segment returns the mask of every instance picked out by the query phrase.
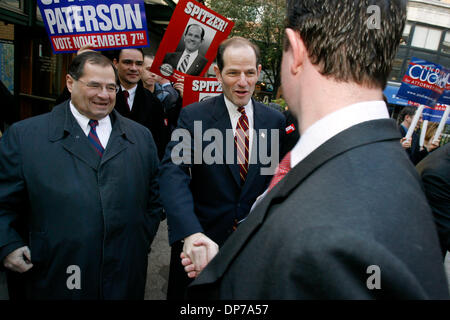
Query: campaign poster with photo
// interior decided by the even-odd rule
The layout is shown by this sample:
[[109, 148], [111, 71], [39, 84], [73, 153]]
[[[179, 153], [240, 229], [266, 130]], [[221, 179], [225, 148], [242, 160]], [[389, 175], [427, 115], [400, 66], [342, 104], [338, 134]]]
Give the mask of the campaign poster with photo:
[[209, 78], [189, 76], [185, 76], [184, 83], [184, 87], [182, 108], [192, 103], [204, 101], [211, 98], [219, 95], [223, 92], [221, 83], [215, 78]]
[[432, 106], [436, 103], [437, 99], [441, 96], [446, 86], [450, 74], [440, 65], [413, 57], [406, 73], [403, 78], [402, 83], [399, 90], [398, 89], [397, 97], [415, 102], [421, 105]]
[[38, 0], [39, 7], [54, 53], [63, 53], [76, 52], [83, 46], [90, 44], [97, 50], [107, 50], [123, 48], [149, 47], [148, 39], [144, 0]]
[[163, 38], [160, 44], [150, 71], [168, 79], [173, 82], [184, 79], [185, 75], [196, 76], [202, 76], [206, 72], [216, 56], [218, 47], [222, 41], [226, 39], [232, 30], [234, 23], [203, 5], [195, 1], [187, 0], [180, 0], [175, 9]]

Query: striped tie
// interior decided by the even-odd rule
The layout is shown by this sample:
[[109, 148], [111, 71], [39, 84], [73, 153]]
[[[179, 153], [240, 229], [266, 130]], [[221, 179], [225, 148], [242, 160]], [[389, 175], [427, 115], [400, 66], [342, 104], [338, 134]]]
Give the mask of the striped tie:
[[131, 109], [128, 102], [129, 94], [130, 93], [126, 90], [124, 90], [123, 93], [123, 95], [125, 99], [125, 101], [129, 111], [131, 111]]
[[241, 114], [236, 127], [235, 143], [237, 151], [237, 159], [240, 171], [241, 184], [244, 184], [247, 174], [248, 169], [249, 153], [249, 131], [248, 118], [245, 112], [245, 107], [239, 107], [238, 110]]
[[281, 181], [284, 176], [288, 173], [291, 168], [291, 152], [288, 152], [279, 164], [271, 181], [269, 185], [268, 190], [269, 191], [280, 181]]
[[190, 55], [188, 53], [183, 60], [180, 66], [180, 71], [184, 73], [186, 73], [188, 64], [189, 62]]
[[96, 132], [96, 126], [98, 126], [98, 121], [96, 120], [90, 120], [89, 122], [89, 126], [91, 127], [90, 131], [88, 135], [88, 139], [91, 143], [96, 151], [99, 155], [100, 157], [103, 155], [104, 149], [100, 141]]

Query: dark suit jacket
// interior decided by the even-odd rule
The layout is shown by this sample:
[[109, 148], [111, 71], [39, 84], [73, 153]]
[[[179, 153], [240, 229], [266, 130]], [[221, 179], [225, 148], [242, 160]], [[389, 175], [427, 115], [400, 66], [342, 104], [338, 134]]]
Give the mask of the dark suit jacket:
[[[410, 159], [415, 166], [418, 163], [428, 155], [428, 152], [425, 147], [421, 152], [420, 149], [420, 134], [419, 134], [415, 131], [414, 131], [411, 138], [411, 147], [407, 149], [406, 150], [406, 151]], [[400, 125], [399, 128], [402, 137], [406, 136], [407, 132], [404, 127]]]
[[296, 117], [288, 110], [282, 112], [286, 119], [286, 131], [285, 138], [283, 144], [283, 149], [281, 153], [284, 154], [292, 150], [292, 149], [297, 143], [300, 138], [300, 129], [298, 125], [298, 121]]
[[[426, 199], [421, 189], [418, 175], [399, 144], [400, 135], [393, 120], [385, 119], [365, 122], [347, 129], [327, 141], [298, 164], [278, 183], [256, 207], [189, 288], [189, 297], [206, 299], [352, 299], [390, 298], [415, 299], [444, 299], [449, 297], [446, 279], [439, 250], [436, 231]], [[379, 266], [380, 289], [368, 289], [367, 283], [376, 284], [377, 271], [371, 271], [370, 266]]]
[[163, 105], [151, 92], [143, 87], [141, 82], [139, 82], [136, 91], [131, 112], [128, 107], [124, 96], [122, 90], [117, 93], [115, 109], [117, 111], [122, 115], [141, 124], [149, 129], [157, 146], [159, 159], [162, 159], [166, 145], [170, 139], [169, 127], [165, 125], [165, 118]]
[[[208, 61], [208, 59], [207, 59], [199, 53], [194, 61], [188, 70], [187, 70], [186, 74], [194, 76], [199, 76], [206, 65]], [[167, 53], [164, 58], [163, 63], [167, 63], [171, 65], [172, 66], [174, 70], [179, 70], [176, 68], [183, 53], [184, 52], [176, 52], [172, 53]]]
[[[70, 111], [69, 102], [54, 107], [50, 113], [19, 122], [10, 127], [0, 141], [0, 260], [16, 249], [25, 245], [30, 246], [33, 268], [22, 275], [28, 287], [29, 299], [143, 299], [147, 272], [147, 257], [151, 243], [159, 225], [162, 211], [158, 196], [158, 187], [156, 179], [158, 164], [156, 148], [150, 133], [145, 127], [121, 116], [115, 110], [111, 113], [112, 131], [103, 156], [99, 157]], [[66, 272], [70, 265], [78, 266], [81, 273], [81, 289], [69, 290], [66, 283], [71, 274]], [[28, 213], [21, 212], [26, 218], [29, 233], [24, 237], [19, 235], [16, 229], [19, 212], [24, 206], [28, 207]]]
[[[254, 164], [250, 164], [245, 184], [241, 187], [238, 164], [235, 160], [230, 164], [225, 164], [225, 154], [236, 154], [231, 123], [225, 104], [223, 95], [190, 105], [182, 109], [179, 119], [178, 127], [173, 134], [160, 167], [160, 175], [159, 180], [162, 199], [168, 219], [169, 233], [169, 241], [171, 245], [175, 242], [197, 232], [203, 232], [220, 246], [231, 233], [235, 220], [240, 220], [246, 217], [256, 197], [264, 191], [270, 181], [271, 175], [261, 175], [261, 167], [270, 167], [270, 164], [262, 164], [259, 158]], [[270, 143], [272, 139], [272, 133], [270, 129], [284, 130], [285, 122], [282, 114], [253, 100], [254, 112], [254, 129], [258, 131], [253, 140], [253, 146], [267, 146], [268, 155], [279, 150], [273, 150]], [[229, 147], [222, 138], [223, 152], [216, 150], [217, 163], [207, 164], [203, 161], [196, 165], [193, 160], [194, 153], [201, 154], [208, 145], [210, 150], [213, 143], [209, 141], [202, 141], [200, 134], [204, 134], [207, 129], [214, 129], [225, 138], [227, 129], [231, 137]], [[174, 164], [171, 158], [172, 150], [176, 154], [180, 153], [179, 137], [173, 136], [177, 133], [184, 133], [189, 135], [183, 137], [186, 148], [184, 153], [193, 164]], [[194, 147], [194, 121], [200, 123], [202, 127], [196, 136], [199, 140], [199, 147]], [[264, 133], [258, 129], [267, 129]], [[274, 147], [279, 147], [277, 140]], [[256, 154], [252, 159], [258, 159]]]
[[434, 219], [436, 223], [443, 255], [445, 257], [446, 252], [450, 250], [450, 143], [447, 144], [434, 151], [417, 165], [416, 168], [421, 176], [427, 198], [433, 212]]

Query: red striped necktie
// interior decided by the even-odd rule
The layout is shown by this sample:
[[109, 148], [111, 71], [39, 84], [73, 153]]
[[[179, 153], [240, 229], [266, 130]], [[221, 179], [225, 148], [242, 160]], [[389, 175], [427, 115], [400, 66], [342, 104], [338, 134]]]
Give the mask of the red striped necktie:
[[241, 114], [240, 118], [238, 120], [236, 128], [235, 141], [237, 152], [237, 159], [239, 167], [240, 173], [241, 184], [244, 184], [247, 174], [248, 170], [249, 152], [249, 125], [248, 118], [245, 112], [245, 107], [239, 107], [238, 110]]
[[280, 181], [281, 181], [284, 176], [288, 173], [291, 168], [291, 152], [288, 152], [279, 164], [271, 181], [268, 188], [268, 192]]
[[124, 90], [123, 93], [127, 107], [129, 108], [127, 109], [131, 111], [131, 109], [128, 102], [129, 92], [126, 90]]
[[91, 143], [96, 151], [100, 157], [102, 157], [104, 150], [104, 149], [100, 141], [96, 132], [96, 126], [98, 126], [98, 121], [96, 120], [90, 120], [89, 122], [89, 126], [91, 127], [90, 131], [88, 135], [88, 139]]

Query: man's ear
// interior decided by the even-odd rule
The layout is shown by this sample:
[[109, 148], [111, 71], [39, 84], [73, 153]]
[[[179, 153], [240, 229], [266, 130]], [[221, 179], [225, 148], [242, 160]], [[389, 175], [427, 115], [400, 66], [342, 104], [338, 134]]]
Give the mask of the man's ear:
[[216, 77], [218, 80], [218, 81], [222, 83], [222, 79], [220, 71], [217, 65], [214, 65], [214, 68], [213, 68], [216, 75]]
[[116, 58], [114, 58], [113, 61], [113, 63], [116, 69], [117, 69], [117, 66], [118, 62]]
[[288, 51], [291, 50], [292, 58], [292, 63], [290, 67], [291, 72], [295, 74], [300, 71], [304, 63], [306, 58], [308, 58], [308, 54], [304, 43], [299, 33], [289, 28], [285, 28], [286, 38], [289, 43]]
[[260, 63], [257, 68], [257, 75], [259, 79], [259, 77], [262, 69], [262, 65]]
[[72, 93], [72, 88], [74, 81], [74, 80], [68, 73], [66, 76], [66, 85], [69, 92]]

